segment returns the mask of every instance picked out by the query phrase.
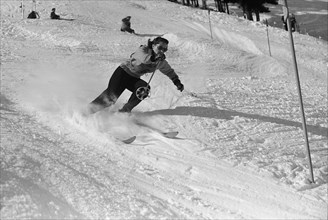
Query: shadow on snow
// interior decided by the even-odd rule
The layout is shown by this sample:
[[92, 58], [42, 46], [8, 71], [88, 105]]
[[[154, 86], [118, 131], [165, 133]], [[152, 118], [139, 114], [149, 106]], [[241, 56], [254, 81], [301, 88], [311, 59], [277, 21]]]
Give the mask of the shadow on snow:
[[[217, 109], [209, 107], [199, 107], [181, 106], [174, 109], [165, 109], [152, 111], [143, 113], [146, 115], [188, 115], [200, 117], [231, 120], [235, 116], [243, 117], [253, 119], [261, 120], [261, 121], [273, 123], [302, 128], [302, 123], [288, 120], [255, 114], [250, 114], [241, 112], [226, 110]], [[328, 137], [328, 129], [324, 127], [317, 126], [311, 125], [307, 125], [307, 130], [313, 134]]]

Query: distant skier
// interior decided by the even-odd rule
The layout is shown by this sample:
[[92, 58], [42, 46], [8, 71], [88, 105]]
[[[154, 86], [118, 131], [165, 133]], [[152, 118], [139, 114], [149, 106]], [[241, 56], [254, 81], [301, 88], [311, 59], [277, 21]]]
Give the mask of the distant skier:
[[[295, 31], [299, 32], [299, 26], [297, 22], [294, 14], [290, 14], [290, 18], [289, 16], [291, 28], [292, 32], [296, 32]], [[282, 16], [282, 20], [284, 29], [287, 31], [288, 31], [287, 18], [286, 20], [284, 16]]]
[[179, 91], [184, 91], [184, 86], [180, 81], [178, 76], [165, 59], [165, 53], [168, 48], [168, 40], [162, 37], [158, 37], [152, 40], [148, 40], [148, 45], [141, 45], [135, 52], [131, 54], [129, 59], [124, 62], [115, 70], [108, 83], [108, 88], [104, 91], [94, 100], [88, 106], [86, 114], [91, 114], [101, 110], [114, 104], [126, 88], [132, 92], [132, 93], [127, 103], [118, 111], [123, 112], [129, 112], [140, 103], [142, 99], [136, 95], [139, 88], [148, 88], [145, 95], [146, 97], [150, 88], [148, 84], [140, 78], [143, 74], [154, 72], [156, 68], [171, 79]]
[[287, 18], [286, 20], [284, 14], [281, 18], [281, 19], [283, 23], [283, 28], [287, 31], [288, 31], [287, 22]]
[[292, 32], [296, 32], [295, 31], [299, 32], [299, 26], [297, 22], [294, 14], [291, 14], [290, 19]]
[[56, 9], [54, 8], [52, 8], [52, 13], [51, 11], [50, 18], [53, 19], [60, 19], [60, 16], [55, 13]]
[[130, 23], [131, 16], [128, 16], [124, 18], [123, 17], [122, 22], [121, 31], [124, 32], [134, 33], [133, 34], [136, 32], [132, 29], [131, 28], [131, 21]]

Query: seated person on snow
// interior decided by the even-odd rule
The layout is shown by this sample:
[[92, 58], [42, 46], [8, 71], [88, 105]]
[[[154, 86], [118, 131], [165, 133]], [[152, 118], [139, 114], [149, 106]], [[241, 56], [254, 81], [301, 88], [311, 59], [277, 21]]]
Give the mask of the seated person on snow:
[[27, 18], [30, 19], [39, 19], [40, 18], [39, 14], [35, 11], [31, 11], [28, 16]]
[[130, 23], [131, 16], [128, 16], [124, 18], [123, 17], [122, 22], [121, 31], [123, 32], [127, 31], [126, 32], [130, 33], [134, 33], [136, 32], [132, 29], [131, 28], [131, 21]]
[[60, 19], [60, 16], [55, 13], [55, 10], [57, 9], [53, 8], [52, 9], [52, 13], [51, 11], [50, 18], [53, 19]]

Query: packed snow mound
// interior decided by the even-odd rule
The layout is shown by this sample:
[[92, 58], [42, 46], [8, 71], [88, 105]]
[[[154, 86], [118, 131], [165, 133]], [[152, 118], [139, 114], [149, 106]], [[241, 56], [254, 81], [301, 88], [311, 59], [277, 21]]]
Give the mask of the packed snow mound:
[[80, 45], [82, 43], [81, 42], [73, 38], [58, 36], [58, 34], [56, 33], [52, 33], [55, 31], [48, 31], [44, 33], [40, 33], [31, 31], [23, 27], [17, 27], [17, 32], [21, 35], [27, 38], [31, 38], [33, 40], [40, 40], [46, 42], [44, 43], [53, 46], [73, 47], [76, 47]]
[[215, 27], [213, 30], [213, 31], [215, 35], [214, 35], [218, 40], [224, 42], [222, 43], [228, 44], [233, 47], [240, 49], [241, 51], [245, 51], [259, 56], [264, 54], [256, 47], [256, 46], [252, 40], [240, 34], [237, 34], [232, 32], [226, 31], [222, 29], [219, 29]]
[[[207, 39], [195, 39], [191, 37], [189, 38], [184, 37], [182, 38], [172, 33], [168, 33], [163, 36], [169, 40], [169, 47], [174, 49], [173, 50], [172, 52], [168, 51], [168, 53], [171, 53], [181, 59], [181, 57], [185, 57], [185, 58], [190, 60], [190, 61], [194, 62], [198, 60], [198, 62], [203, 59], [207, 59], [213, 56], [211, 56], [215, 50], [215, 44], [214, 47], [210, 44], [211, 42]], [[178, 51], [178, 54], [175, 55], [175, 51]]]
[[[214, 28], [214, 39], [212, 40], [208, 38], [208, 36], [195, 39], [191, 37], [184, 37], [182, 38], [172, 33], [165, 34], [164, 37], [170, 41], [169, 46], [171, 51], [168, 52], [170, 58], [175, 60], [184, 61], [190, 63], [201, 62], [204, 66], [203, 71], [197, 74], [206, 75], [209, 74], [202, 72], [209, 66], [216, 66], [218, 62], [226, 63], [230, 62], [234, 62], [234, 65], [238, 71], [242, 71], [249, 76], [259, 76], [263, 77], [268, 76], [273, 76], [286, 75], [287, 73], [288, 64], [282, 60], [278, 60], [261, 52], [250, 39], [239, 34]], [[187, 26], [202, 34], [205, 33], [209, 34], [209, 30], [199, 23], [194, 22], [190, 23], [183, 23]], [[221, 75], [219, 68], [218, 70], [218, 75]], [[225, 56], [221, 56], [223, 52]]]

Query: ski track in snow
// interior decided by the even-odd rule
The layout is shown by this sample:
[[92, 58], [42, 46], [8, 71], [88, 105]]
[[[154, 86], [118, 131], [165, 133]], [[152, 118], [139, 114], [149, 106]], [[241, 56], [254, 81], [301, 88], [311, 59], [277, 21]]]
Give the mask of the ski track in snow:
[[[272, 57], [268, 56], [265, 26], [223, 14], [212, 15], [213, 41], [210, 37], [207, 11], [193, 9], [165, 1], [111, 1], [107, 4], [102, 1], [84, 1], [36, 2], [42, 20], [21, 20], [18, 1], [4, 1], [1, 7], [1, 128], [1, 217], [9, 218], [131, 219], [297, 219], [327, 219], [328, 133], [327, 104], [327, 43], [299, 34], [294, 35], [314, 169], [315, 184], [309, 184], [308, 162], [306, 156], [297, 93], [288, 45], [288, 35], [281, 30], [270, 28]], [[186, 87], [184, 92], [176, 91], [173, 84], [160, 73], [156, 73], [152, 82], [151, 96], [137, 107], [132, 115], [114, 113], [130, 96], [125, 92], [115, 106], [85, 119], [78, 112], [104, 89], [112, 72], [138, 45], [143, 44], [151, 37], [163, 33], [170, 42], [167, 57]], [[120, 19], [131, 14], [133, 27], [139, 35], [130, 35], [119, 31]], [[48, 18], [49, 11], [54, 6], [63, 17], [76, 19], [72, 21], [53, 21]], [[176, 131], [180, 132], [176, 139], [164, 138], [158, 131]], [[118, 139], [137, 135], [137, 139], [130, 145], [123, 144]], [[143, 121], [144, 126], [138, 125], [135, 120]], [[26, 3], [27, 8], [32, 7], [32, 3]]]

